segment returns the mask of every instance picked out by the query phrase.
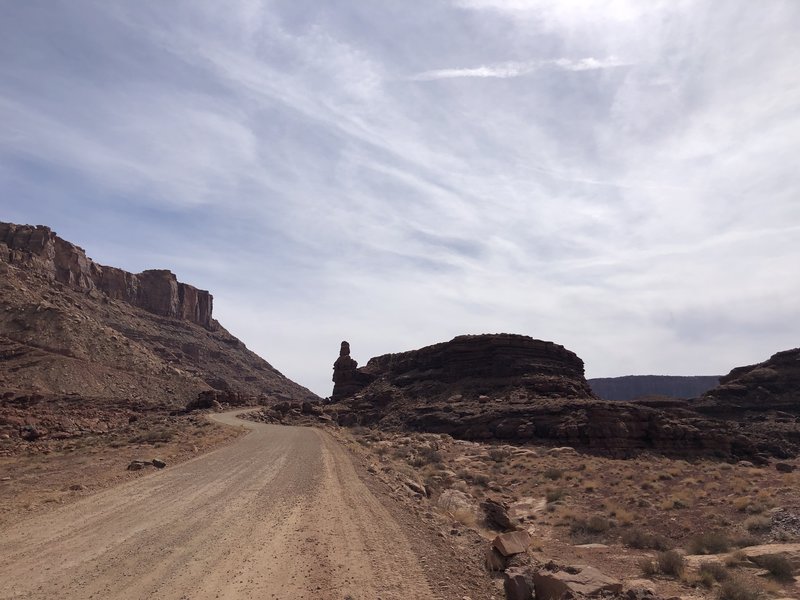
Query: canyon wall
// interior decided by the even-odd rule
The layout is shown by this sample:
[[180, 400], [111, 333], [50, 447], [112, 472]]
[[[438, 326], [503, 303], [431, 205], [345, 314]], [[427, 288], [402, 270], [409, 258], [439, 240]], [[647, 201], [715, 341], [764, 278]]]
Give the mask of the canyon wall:
[[0, 259], [8, 263], [30, 266], [48, 274], [55, 280], [81, 292], [99, 291], [114, 299], [123, 301], [157, 315], [190, 321], [211, 330], [215, 325], [212, 318], [213, 298], [209, 292], [179, 282], [174, 274], [167, 270], [149, 270], [136, 274], [112, 267], [103, 266], [88, 258], [83, 249], [59, 237], [48, 227], [0, 223]]

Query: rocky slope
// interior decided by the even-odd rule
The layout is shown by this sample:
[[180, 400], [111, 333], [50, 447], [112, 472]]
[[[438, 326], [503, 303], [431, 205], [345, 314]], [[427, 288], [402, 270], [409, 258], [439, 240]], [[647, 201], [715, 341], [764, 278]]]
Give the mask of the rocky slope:
[[628, 401], [640, 398], [656, 396], [675, 398], [695, 398], [718, 385], [719, 381], [719, 376], [667, 376], [645, 375], [631, 375], [629, 376], [589, 379], [588, 382], [595, 394], [605, 400]]
[[78, 247], [62, 239], [46, 227], [23, 226], [0, 223], [0, 416], [36, 421], [32, 415], [49, 411], [47, 418], [70, 415], [76, 419], [91, 408], [105, 414], [105, 407], [114, 407], [113, 420], [122, 419], [117, 408], [180, 408], [202, 393], [218, 389], [223, 397], [252, 401], [258, 397], [299, 400], [316, 399], [314, 394], [288, 379], [246, 347], [212, 318], [212, 294], [179, 282], [171, 272], [160, 270], [134, 274], [95, 263]]
[[719, 386], [708, 391], [692, 404], [693, 408], [706, 414], [727, 417], [740, 417], [745, 413], [763, 413], [779, 411], [796, 416], [800, 414], [800, 348], [775, 353], [767, 360], [759, 364], [734, 368], [728, 375], [721, 377]]
[[[575, 354], [558, 345], [518, 335], [500, 334], [493, 335], [465, 336], [414, 351], [373, 358], [361, 369], [349, 356], [349, 346], [344, 342], [334, 369], [334, 396], [321, 417], [346, 425], [376, 425], [382, 428], [444, 433], [466, 440], [502, 440], [517, 443], [544, 443], [573, 446], [609, 456], [628, 457], [647, 451], [686, 457], [701, 455], [763, 461], [767, 455], [786, 456], [796, 453], [798, 439], [752, 428], [748, 424], [713, 419], [692, 410], [687, 402], [659, 403], [652, 405], [603, 401], [596, 399], [583, 376], [583, 363]], [[285, 413], [266, 413], [265, 418], [284, 418]]]

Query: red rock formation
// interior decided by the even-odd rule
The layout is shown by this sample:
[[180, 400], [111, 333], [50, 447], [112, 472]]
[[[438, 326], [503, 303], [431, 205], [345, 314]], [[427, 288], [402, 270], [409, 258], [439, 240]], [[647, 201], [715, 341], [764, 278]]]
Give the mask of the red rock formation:
[[372, 380], [372, 377], [363, 374], [357, 369], [358, 363], [350, 355], [350, 347], [348, 341], [342, 341], [341, 343], [339, 356], [333, 366], [333, 377], [334, 387], [331, 398], [335, 401], [348, 397], [357, 392]]
[[735, 368], [727, 375], [720, 378], [720, 385], [702, 395], [692, 406], [697, 410], [706, 414], [730, 417], [747, 412], [754, 413], [763, 413], [767, 411], [781, 411], [787, 413], [800, 414], [800, 348], [776, 353], [766, 361], [759, 364]]
[[133, 274], [116, 268], [99, 265], [87, 257], [83, 249], [60, 238], [48, 227], [0, 223], [0, 260], [11, 263], [21, 263], [37, 267], [41, 271], [48, 272], [55, 280], [79, 291], [88, 292], [94, 290], [102, 291], [111, 298], [120, 300], [158, 315], [190, 321], [209, 329], [215, 328], [212, 317], [213, 299], [209, 292], [178, 282], [176, 276], [168, 270], [148, 270], [138, 274]]
[[517, 335], [501, 334], [497, 335], [465, 336], [414, 351], [372, 358], [366, 366], [351, 372], [373, 378], [371, 382], [353, 386], [352, 394], [326, 407], [326, 412], [343, 425], [366, 425], [450, 434], [457, 438], [481, 441], [502, 440], [514, 443], [544, 443], [572, 446], [603, 455], [625, 458], [649, 451], [681, 457], [703, 456], [764, 462], [769, 455], [783, 457], [797, 454], [798, 438], [735, 423], [709, 418], [689, 409], [689, 403], [647, 405], [595, 399], [583, 375], [583, 363], [575, 354], [556, 344]]
[[511, 334], [461, 335], [450, 341], [407, 352], [384, 355], [370, 359], [366, 366], [356, 371], [363, 377], [352, 386], [351, 395], [374, 380], [402, 389], [405, 396], [431, 398], [441, 394], [463, 393], [477, 395], [509, 388], [522, 388], [539, 397], [578, 398], [595, 398], [585, 379], [583, 362], [576, 354], [555, 343], [533, 339], [527, 336]]

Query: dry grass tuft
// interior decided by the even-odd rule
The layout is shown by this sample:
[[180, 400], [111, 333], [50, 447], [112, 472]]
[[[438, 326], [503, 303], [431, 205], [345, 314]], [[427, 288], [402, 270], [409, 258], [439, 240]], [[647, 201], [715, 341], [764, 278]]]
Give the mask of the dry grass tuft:
[[729, 538], [722, 532], [707, 532], [694, 537], [690, 540], [688, 549], [691, 554], [718, 554], [726, 552], [730, 549], [731, 543]]
[[623, 543], [627, 546], [638, 549], [650, 549], [664, 551], [671, 549], [669, 542], [665, 537], [645, 532], [638, 528], [634, 528], [624, 532], [622, 536]]
[[733, 575], [722, 583], [719, 593], [719, 600], [760, 600], [765, 597], [762, 589], [740, 575]]

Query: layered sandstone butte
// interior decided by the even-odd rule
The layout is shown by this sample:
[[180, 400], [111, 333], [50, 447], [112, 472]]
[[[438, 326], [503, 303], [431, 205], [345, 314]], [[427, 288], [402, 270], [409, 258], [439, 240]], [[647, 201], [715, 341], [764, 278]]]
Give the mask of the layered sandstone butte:
[[417, 350], [380, 356], [370, 359], [365, 367], [356, 370], [360, 378], [351, 389], [364, 388], [372, 381], [380, 381], [399, 389], [408, 397], [433, 397], [443, 394], [464, 393], [478, 395], [503, 389], [521, 388], [538, 397], [594, 398], [585, 378], [583, 362], [576, 354], [555, 343], [515, 334], [461, 335], [450, 341], [429, 346]]
[[148, 270], [138, 274], [133, 274], [117, 268], [99, 265], [87, 257], [83, 249], [60, 238], [48, 227], [0, 223], [0, 259], [11, 264], [29, 265], [43, 273], [48, 273], [54, 280], [81, 292], [99, 290], [111, 298], [120, 300], [158, 315], [187, 320], [209, 329], [213, 329], [212, 310], [213, 298], [209, 292], [178, 282], [176, 276], [168, 270]]
[[767, 360], [759, 364], [734, 368], [728, 375], [721, 377], [719, 386], [703, 394], [693, 405], [695, 409], [706, 414], [724, 416], [738, 416], [744, 413], [764, 413], [770, 411], [779, 411], [796, 415], [800, 414], [800, 348], [777, 352]]
[[318, 399], [313, 393], [292, 381], [254, 353], [213, 319], [211, 294], [180, 282], [167, 270], [152, 270], [137, 274], [96, 264], [77, 246], [62, 239], [47, 227], [0, 224], [0, 418], [7, 406], [26, 406], [29, 412], [49, 399], [59, 405], [82, 407], [81, 401], [96, 401], [101, 405], [181, 408], [202, 394], [215, 391], [215, 398], [232, 403]]
[[515, 443], [542, 443], [572, 446], [605, 455], [623, 458], [647, 452], [686, 457], [702, 455], [728, 459], [765, 460], [768, 455], [785, 457], [797, 453], [797, 440], [740, 424], [710, 418], [690, 409], [687, 402], [656, 406], [598, 400], [584, 378], [583, 363], [577, 355], [561, 346], [519, 335], [496, 334], [458, 337], [448, 342], [413, 351], [376, 357], [359, 369], [348, 363], [348, 397], [342, 397], [343, 387], [325, 410], [325, 418], [331, 418], [343, 425], [361, 425], [451, 434], [456, 438], [484, 441], [498, 440]]

